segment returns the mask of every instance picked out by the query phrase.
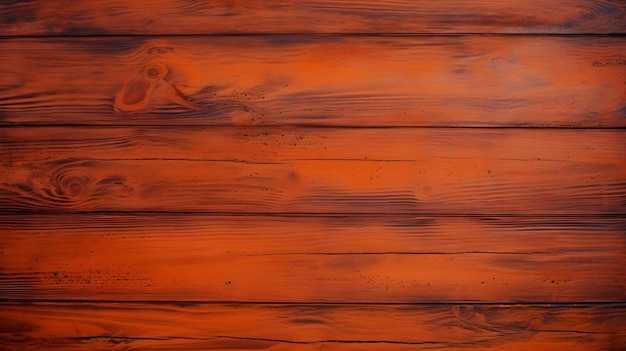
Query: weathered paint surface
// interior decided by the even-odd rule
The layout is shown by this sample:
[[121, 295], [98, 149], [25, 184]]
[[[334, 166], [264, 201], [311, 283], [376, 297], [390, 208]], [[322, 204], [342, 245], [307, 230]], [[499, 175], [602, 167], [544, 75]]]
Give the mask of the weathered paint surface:
[[548, 1], [210, 1], [170, 0], [162, 1], [96, 0], [88, 2], [25, 0], [0, 3], [0, 350], [204, 350], [208, 349], [329, 350], [624, 350], [626, 339], [626, 44], [626, 6], [623, 1], [578, 0]]

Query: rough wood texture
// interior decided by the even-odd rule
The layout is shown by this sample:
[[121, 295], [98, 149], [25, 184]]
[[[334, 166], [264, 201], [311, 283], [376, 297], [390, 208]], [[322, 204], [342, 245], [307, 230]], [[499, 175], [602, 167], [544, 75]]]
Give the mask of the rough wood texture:
[[7, 39], [0, 42], [0, 124], [44, 124], [259, 125], [274, 124], [358, 126], [485, 126], [626, 127], [626, 42], [620, 37], [511, 37], [502, 36], [376, 37], [311, 36], [288, 36], [194, 37], [160, 38], [136, 37], [32, 39]]
[[261, 1], [249, 0], [226, 1], [222, 0], [203, 1], [191, 0], [140, 1], [134, 0], [93, 0], [88, 2], [35, 0], [23, 1], [9, 0], [0, 4], [0, 35], [49, 35], [172, 34], [259, 33], [513, 33], [626, 33], [626, 4], [619, 0], [509, 0], [505, 1], [475, 0], [471, 1], [455, 0], [434, 1], [430, 0], [405, 0], [383, 1], [351, 0], [334, 1], [316, 0]]
[[4, 349], [37, 350], [41, 348], [71, 350], [205, 350], [210, 349], [323, 350], [430, 350], [434, 349], [457, 350], [487, 350], [496, 349], [517, 350], [620, 351], [626, 340], [626, 308], [622, 305], [546, 305], [534, 306], [512, 305], [348, 305], [200, 305], [80, 303], [76, 304], [5, 304], [0, 311], [0, 344]]
[[489, 350], [622, 351], [626, 342], [626, 4], [623, 0], [395, 0], [391, 1], [253, 0], [10, 0], [0, 2], [0, 350], [246, 350]]
[[228, 217], [177, 215], [66, 215], [16, 216], [4, 215], [0, 219], [4, 229], [0, 241], [2, 268], [0, 294], [1, 299], [41, 299], [162, 301], [349, 302], [444, 302], [448, 301], [547, 302], [623, 301], [626, 297], [626, 242], [623, 235], [625, 227], [624, 218], [524, 217], [484, 218], [450, 217], [307, 217]]
[[[102, 160], [161, 160], [269, 162], [282, 162], [302, 160], [387, 161], [426, 161], [430, 159], [467, 161], [483, 168], [507, 161], [540, 161], [595, 165], [621, 165], [626, 155], [626, 134], [620, 129], [596, 129], [592, 130], [570, 129], [563, 130], [518, 128], [368, 128], [264, 126], [191, 126], [154, 127], [148, 126], [88, 127], [54, 126], [50, 127], [0, 127], [0, 155], [4, 162], [35, 161], [57, 161], [67, 159]], [[434, 172], [443, 167], [436, 166], [430, 170]]]
[[71, 128], [6, 128], [2, 130], [5, 162], [0, 167], [3, 177], [0, 187], [0, 209], [11, 211], [53, 210], [60, 211], [127, 211], [253, 213], [504, 214], [623, 214], [626, 202], [626, 140], [622, 131], [474, 130], [371, 129], [222, 128], [153, 129], [83, 129], [84, 133], [72, 135]]

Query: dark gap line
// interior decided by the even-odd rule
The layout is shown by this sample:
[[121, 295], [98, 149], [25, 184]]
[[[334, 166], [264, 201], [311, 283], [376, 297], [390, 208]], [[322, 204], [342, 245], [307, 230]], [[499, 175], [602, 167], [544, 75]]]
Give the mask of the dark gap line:
[[[119, 342], [136, 341], [158, 341], [181, 340], [208, 341], [213, 341], [221, 339], [227, 339], [245, 341], [251, 341], [303, 345], [330, 344], [389, 344], [412, 345], [467, 345], [467, 342], [430, 341], [405, 341], [383, 340], [367, 340], [331, 339], [311, 340], [307, 341], [303, 340], [295, 340], [253, 337], [244, 337], [228, 335], [217, 335], [209, 337], [186, 337], [174, 336], [152, 337], [137, 337], [99, 335], [95, 336], [72, 337], [68, 339], [81, 341], [88, 340], [119, 340]], [[598, 334], [591, 332], [581, 332], [583, 333]]]
[[340, 307], [345, 306], [434, 306], [467, 305], [488, 306], [551, 307], [549, 306], [584, 308], [592, 306], [610, 306], [626, 308], [626, 301], [612, 301], [608, 302], [592, 301], [570, 301], [556, 302], [534, 301], [505, 301], [501, 302], [493, 301], [435, 301], [413, 302], [327, 302], [293, 301], [253, 301], [219, 300], [214, 301], [200, 300], [127, 300], [101, 299], [22, 299], [0, 298], [0, 304], [34, 304], [39, 303], [62, 304], [129, 304], [162, 305], [188, 306], [199, 305], [243, 305], [252, 306], [256, 305], [271, 306], [334, 306]]
[[[150, 158], [108, 158], [72, 157], [70, 158], [63, 158], [63, 160], [90, 161], [106, 162], [127, 161], [169, 161], [192, 162], [223, 163], [265, 164], [284, 165], [293, 162], [323, 161], [340, 162], [370, 162], [393, 163], [402, 163], [419, 162], [423, 159], [394, 159], [390, 160], [382, 159], [374, 159], [366, 158], [362, 159], [352, 158], [318, 158], [280, 159], [276, 161], [257, 161], [242, 159], [212, 159], [190, 158], [160, 158], [156, 157]], [[38, 159], [35, 158], [26, 160], [20, 160], [17, 162], [49, 162], [49, 159]], [[436, 159], [475, 159], [473, 158], [461, 158], [439, 157], [432, 157]], [[516, 161], [535, 161], [531, 159], [512, 159]], [[555, 161], [547, 159], [543, 161]]]
[[135, 128], [139, 127], [160, 129], [167, 128], [183, 129], [200, 128], [204, 129], [217, 128], [248, 129], [284, 129], [288, 128], [309, 129], [461, 129], [498, 129], [541, 130], [614, 130], [619, 131], [626, 130], [626, 126], [590, 126], [586, 127], [566, 126], [457, 126], [434, 125], [430, 126], [395, 125], [383, 126], [339, 125], [303, 124], [286, 124], [252, 125], [216, 124], [78, 124], [60, 123], [56, 124], [48, 123], [28, 123], [4, 124], [0, 123], [0, 128], [74, 128], [78, 127], [91, 128]]
[[159, 215], [204, 216], [211, 217], [215, 216], [234, 217], [310, 217], [333, 218], [368, 217], [389, 217], [393, 218], [420, 217], [461, 218], [471, 217], [476, 218], [537, 218], [546, 219], [550, 218], [559, 219], [567, 218], [576, 219], [584, 218], [588, 219], [625, 218], [626, 213], [609, 213], [587, 214], [569, 213], [557, 214], [527, 214], [505, 213], [491, 213], [487, 214], [475, 213], [456, 213], [408, 212], [402, 213], [396, 212], [392, 213], [360, 212], [339, 213], [323, 212], [227, 212], [201, 211], [73, 211], [51, 210], [0, 210], [0, 215], [13, 215], [22, 216], [45, 215], [82, 215], [86, 216], [113, 215], [135, 215], [146, 216]]
[[539, 251], [522, 252], [504, 251], [452, 251], [448, 252], [438, 251], [421, 251], [423, 252], [409, 251], [404, 252], [398, 251], [376, 252], [357, 252], [350, 251], [346, 252], [298, 252], [274, 253], [241, 254], [241, 256], [257, 257], [258, 256], [341, 256], [356, 255], [354, 256], [363, 255], [408, 255], [406, 256], [415, 255], [491, 255], [551, 255], [555, 252]]
[[482, 32], [424, 33], [426, 32], [253, 32], [227, 32], [225, 33], [178, 33], [174, 34], [144, 33], [109, 33], [87, 34], [35, 34], [13, 35], [0, 35], [0, 39], [19, 39], [26, 38], [43, 39], [66, 38], [123, 38], [127, 37], [140, 38], [146, 38], [161, 37], [168, 38], [191, 37], [249, 37], [282, 36], [325, 37], [329, 36], [342, 37], [450, 37], [472, 36], [495, 37], [521, 37], [525, 36], [534, 37], [621, 37], [626, 36], [626, 32], [588, 33], [581, 32], [579, 33], [550, 33], [530, 32], [504, 33]]
[[389, 163], [412, 163], [421, 162], [425, 159], [467, 160], [474, 160], [478, 159], [483, 160], [510, 161], [524, 161], [567, 162], [566, 160], [521, 158], [517, 159], [509, 158], [487, 158], [465, 157], [435, 157], [416, 159], [385, 159], [363, 158], [293, 158], [277, 159], [277, 161], [258, 161], [243, 159], [232, 159], [176, 158], [161, 158], [157, 157], [139, 158], [102, 158], [80, 157], [68, 157], [51, 161], [49, 158], [33, 158], [17, 160], [12, 160], [15, 162], [55, 162], [59, 160], [70, 161], [122, 162], [127, 161], [168, 161], [183, 162], [216, 163], [237, 163], [253, 165], [286, 165], [292, 162], [316, 162], [320, 161], [331, 162], [366, 162]]
[[[283, 165], [293, 160], [284, 159], [286, 160], [279, 160], [275, 162], [271, 161], [257, 161], [238, 159], [203, 159], [181, 158], [112, 158], [108, 159], [100, 158], [69, 158], [69, 160], [108, 162], [125, 161], [168, 161], [191, 162], [225, 163], [259, 164]], [[35, 161], [42, 162], [48, 161], [43, 159], [30, 159], [24, 162], [31, 162]], [[317, 159], [311, 159], [309, 160], [301, 160], [304, 161], [321, 161]], [[327, 161], [334, 161], [330, 159], [329, 160], [321, 159]], [[394, 162], [392, 161], [380, 161], [383, 162]], [[414, 162], [412, 160], [405, 162]], [[351, 161], [349, 160], [341, 160], [344, 161]], [[371, 161], [377, 161], [376, 159]]]

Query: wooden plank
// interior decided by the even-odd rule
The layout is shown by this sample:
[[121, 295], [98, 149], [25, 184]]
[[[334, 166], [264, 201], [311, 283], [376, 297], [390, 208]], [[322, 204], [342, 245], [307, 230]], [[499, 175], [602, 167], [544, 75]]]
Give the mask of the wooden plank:
[[254, 128], [209, 127], [205, 128], [114, 128], [108, 129], [82, 128], [78, 134], [74, 128], [2, 128], [0, 211], [124, 211], [255, 213], [346, 213], [403, 214], [624, 214], [626, 203], [626, 135], [620, 130], [441, 129]]
[[0, 217], [3, 229], [0, 238], [0, 295], [1, 299], [143, 301], [347, 302], [351, 303], [480, 301], [489, 302], [614, 302], [626, 299], [626, 247], [624, 218], [528, 217], [473, 218], [461, 217], [293, 217], [169, 215], [6, 215]]
[[60, 38], [5, 39], [0, 44], [0, 123], [6, 124], [169, 125], [254, 125], [275, 124], [362, 126], [477, 126], [626, 127], [626, 55], [626, 42], [620, 37], [579, 37], [516, 36], [514, 40], [506, 36], [335, 36], [276, 35], [270, 36]]
[[0, 7], [0, 35], [42, 35], [169, 34], [256, 33], [494, 33], [626, 33], [624, 21], [626, 6], [621, 0], [518, 0], [500, 1], [478, 0], [469, 2], [458, 0], [435, 1], [423, 0], [372, 1], [356, 0], [331, 1], [319, 0], [258, 1], [250, 0], [222, 1], [168, 0], [155, 2], [124, 0], [94, 0], [79, 6], [69, 0], [46, 1], [42, 0], [25, 1], [5, 1]]
[[616, 129], [606, 130], [503, 128], [362, 128], [270, 126], [170, 126], [164, 127], [120, 126], [114, 127], [92, 126], [71, 127], [65, 126], [37, 127], [0, 127], [0, 159], [5, 162], [28, 161], [52, 161], [68, 159], [109, 160], [152, 160], [156, 159], [200, 161], [204, 160], [264, 162], [282, 162], [298, 160], [336, 160], [424, 161], [429, 159], [446, 160], [473, 160], [481, 165], [495, 166], [487, 162], [501, 163], [506, 160], [538, 160], [568, 162], [592, 165], [620, 165], [626, 158], [626, 132]]
[[0, 311], [0, 345], [5, 349], [36, 350], [42, 349], [87, 350], [193, 350], [201, 349], [336, 350], [427, 350], [443, 348], [447, 350], [490, 349], [520, 350], [541, 349], [577, 351], [588, 350], [620, 350], [626, 340], [626, 309], [623, 304], [587, 305], [405, 305], [174, 305], [89, 303], [69, 304], [48, 303], [22, 304], [2, 303]]

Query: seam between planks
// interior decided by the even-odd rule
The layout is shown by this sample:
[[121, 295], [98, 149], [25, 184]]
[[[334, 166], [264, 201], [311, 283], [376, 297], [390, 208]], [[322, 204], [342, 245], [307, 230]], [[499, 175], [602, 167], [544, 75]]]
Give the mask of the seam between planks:
[[174, 215], [188, 216], [191, 215], [199, 216], [250, 217], [280, 217], [297, 218], [302, 217], [337, 218], [368, 217], [392, 217], [396, 218], [413, 217], [430, 217], [453, 218], [463, 217], [490, 218], [555, 218], [553, 219], [566, 218], [574, 219], [579, 218], [598, 218], [602, 219], [619, 218], [626, 218], [626, 212], [622, 213], [588, 214], [566, 213], [536, 214], [530, 213], [526, 214], [522, 213], [442, 213], [416, 212], [393, 212], [387, 213], [353, 212], [339, 213], [341, 212], [235, 212], [203, 211], [74, 211], [52, 210], [0, 210], [0, 215], [16, 215], [20, 216], [37, 215], [137, 215], [145, 216]]
[[447, 37], [470, 36], [515, 37], [520, 37], [524, 36], [533, 37], [626, 37], [626, 32], [598, 33], [502, 33], [476, 32], [440, 33], [400, 32], [381, 32], [377, 33], [359, 32], [256, 32], [254, 33], [214, 33], [162, 34], [152, 34], [148, 33], [140, 34], [71, 34], [45, 35], [41, 34], [33, 35], [0, 35], [0, 40], [4, 39], [23, 38], [42, 38], [46, 39], [61, 38], [96, 38], [135, 37], [139, 38], [144, 37], [148, 38], [159, 37], [169, 38], [184, 37], [245, 37], [268, 36], [306, 36], [311, 37], [316, 36], [320, 37], [329, 36], [360, 37]]
[[497, 306], [548, 307], [553, 306], [577, 308], [585, 308], [591, 306], [605, 306], [626, 307], [626, 301], [559, 301], [553, 302], [531, 301], [469, 301], [455, 300], [412, 302], [326, 302], [304, 301], [264, 301], [210, 300], [125, 300], [103, 299], [0, 299], [0, 304], [34, 304], [38, 303], [53, 304], [133, 304], [158, 305], [170, 305], [182, 307], [186, 306], [203, 305], [245, 305], [280, 306], [284, 305], [291, 306], [380, 306], [452, 306], [456, 305]]
[[439, 129], [498, 130], [590, 130], [613, 131], [626, 131], [626, 126], [620, 127], [613, 126], [609, 127], [596, 126], [586, 127], [564, 126], [526, 126], [522, 125], [518, 126], [445, 126], [441, 125], [423, 126], [401, 125], [381, 125], [377, 126], [365, 125], [343, 125], [301, 124], [292, 124], [288, 123], [282, 124], [248, 125], [224, 124], [97, 124], [61, 124], [43, 123], [39, 124], [25, 123], [11, 123], [9, 124], [0, 122], [0, 128], [6, 129], [15, 128], [93, 128], [97, 127], [118, 128], [144, 128], [165, 129], [169, 128], [182, 129], [188, 129], [201, 128], [205, 129], [214, 128], [253, 129], [261, 130], [266, 129], [286, 128], [301, 129], [374, 129], [412, 129], [416, 130], [423, 129]]

